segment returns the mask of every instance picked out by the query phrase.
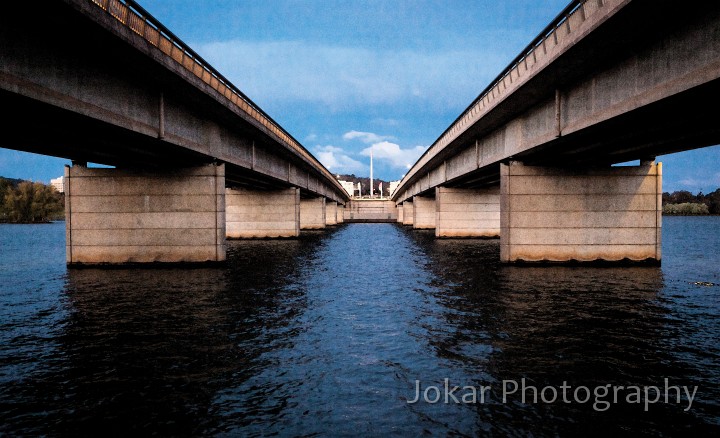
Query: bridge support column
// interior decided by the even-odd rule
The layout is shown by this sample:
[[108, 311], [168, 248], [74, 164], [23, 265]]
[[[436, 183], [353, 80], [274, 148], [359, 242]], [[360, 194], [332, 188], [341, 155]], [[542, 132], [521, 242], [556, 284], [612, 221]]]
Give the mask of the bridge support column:
[[661, 256], [661, 183], [662, 176], [661, 165], [650, 162], [640, 166], [577, 170], [527, 166], [517, 163], [501, 166], [501, 262], [536, 261], [559, 262], [582, 261], [638, 261], [659, 263]]
[[325, 215], [325, 225], [337, 225], [337, 204], [335, 201], [331, 201], [325, 200], [325, 207], [326, 210]]
[[344, 222], [344, 205], [340, 204], [337, 205], [336, 214], [336, 221], [339, 225], [340, 224]]
[[408, 225], [412, 226], [414, 222], [414, 211], [413, 202], [406, 201], [402, 203], [403, 211], [403, 218], [402, 225]]
[[499, 187], [476, 189], [437, 187], [436, 192], [437, 221], [436, 226], [436, 237], [500, 237], [500, 191]]
[[436, 225], [436, 200], [432, 198], [419, 196], [413, 196], [413, 229], [434, 229]]
[[326, 225], [326, 218], [325, 197], [317, 197], [319, 198], [303, 199], [300, 200], [300, 229], [323, 229]]
[[74, 166], [65, 168], [66, 220], [66, 260], [69, 265], [143, 263], [157, 262], [174, 263], [219, 262], [226, 259], [225, 224], [225, 165], [208, 165], [199, 167], [168, 170], [142, 171]]
[[398, 204], [400, 205], [397, 205], [397, 222], [401, 224], [402, 224], [404, 220], [404, 208], [402, 204]]
[[236, 239], [249, 238], [265, 238], [298, 237], [300, 229], [299, 224], [300, 207], [299, 188], [290, 188], [281, 190], [263, 191], [244, 188], [226, 188], [226, 215], [227, 237]]

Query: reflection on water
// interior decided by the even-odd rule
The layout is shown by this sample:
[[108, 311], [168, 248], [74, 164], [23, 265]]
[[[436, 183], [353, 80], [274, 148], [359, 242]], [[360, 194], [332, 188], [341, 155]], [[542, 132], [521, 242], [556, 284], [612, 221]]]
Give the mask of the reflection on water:
[[[0, 226], [0, 434], [75, 434], [147, 432], [180, 435], [243, 435], [434, 434], [543, 436], [610, 433], [650, 435], [709, 434], [720, 432], [720, 285], [720, 222], [720, 218], [664, 218], [664, 259], [662, 268], [509, 267], [500, 265], [498, 240], [436, 240], [432, 234], [388, 224], [348, 224], [292, 240], [230, 241], [227, 267], [216, 269], [64, 269], [64, 223], [43, 228]], [[665, 377], [674, 385], [700, 386], [693, 404], [653, 404], [648, 409], [621, 401], [602, 413], [593, 409], [592, 403], [522, 403], [518, 397], [502, 402], [503, 380], [523, 380], [535, 386], [663, 385]], [[446, 378], [451, 385], [491, 387], [483, 404], [413, 402], [416, 384], [442, 386]]]

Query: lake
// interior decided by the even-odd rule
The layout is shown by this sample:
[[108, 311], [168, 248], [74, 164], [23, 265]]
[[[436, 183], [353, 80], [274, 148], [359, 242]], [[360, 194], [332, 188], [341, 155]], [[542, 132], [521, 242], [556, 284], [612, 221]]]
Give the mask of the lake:
[[642, 436], [720, 435], [720, 217], [664, 217], [662, 267], [519, 267], [499, 265], [499, 240], [436, 240], [432, 231], [416, 231], [394, 224], [345, 224], [289, 240], [229, 241], [228, 264], [218, 268], [175, 268], [67, 269], [65, 263], [65, 225], [0, 225], [0, 435], [58, 435], [121, 434], [282, 436], [394, 435], [399, 436], [439, 435], [556, 436], [615, 434]]

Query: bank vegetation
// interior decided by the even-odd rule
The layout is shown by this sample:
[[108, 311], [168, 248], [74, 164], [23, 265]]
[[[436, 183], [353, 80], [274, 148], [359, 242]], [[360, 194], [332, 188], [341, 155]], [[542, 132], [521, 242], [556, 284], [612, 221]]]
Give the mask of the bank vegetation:
[[60, 193], [52, 186], [37, 182], [33, 182], [14, 179], [0, 178], [0, 222], [9, 223], [42, 223], [64, 219], [64, 195]]
[[683, 190], [670, 193], [666, 192], [662, 194], [663, 213], [670, 215], [720, 215], [720, 188], [707, 194], [700, 192], [696, 195], [688, 191]]

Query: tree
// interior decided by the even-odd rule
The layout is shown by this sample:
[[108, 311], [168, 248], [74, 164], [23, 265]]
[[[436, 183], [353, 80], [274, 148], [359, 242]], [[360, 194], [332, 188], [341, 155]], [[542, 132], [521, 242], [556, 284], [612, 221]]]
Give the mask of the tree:
[[15, 223], [31, 223], [46, 222], [61, 217], [64, 210], [64, 200], [63, 195], [57, 192], [54, 187], [45, 185], [41, 183], [35, 183], [26, 181], [22, 181], [15, 187], [9, 186], [5, 188], [3, 203], [3, 212], [4, 220]]
[[708, 206], [710, 214], [720, 214], [720, 189], [717, 189], [713, 192], [711, 192], [704, 196], [704, 203]]
[[685, 190], [680, 190], [682, 191], [677, 191], [670, 194], [668, 202], [674, 204], [690, 203], [696, 201], [696, 197], [690, 192]]

